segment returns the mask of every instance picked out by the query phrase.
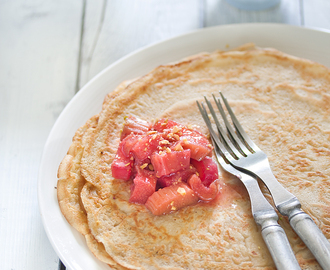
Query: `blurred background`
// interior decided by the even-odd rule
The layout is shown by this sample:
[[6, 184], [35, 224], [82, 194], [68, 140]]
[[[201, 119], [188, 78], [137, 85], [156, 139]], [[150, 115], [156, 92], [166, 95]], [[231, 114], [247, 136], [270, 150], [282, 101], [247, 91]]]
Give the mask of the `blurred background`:
[[59, 260], [44, 231], [39, 211], [37, 192], [38, 172], [42, 151], [49, 132], [64, 107], [87, 82], [106, 67], [122, 57], [144, 46], [199, 29], [218, 25], [244, 23], [277, 23], [324, 29], [330, 32], [330, 0], [281, 0], [276, 6], [263, 10], [242, 10], [230, 4], [225, 0], [58, 0], [0, 0], [0, 182], [0, 269], [11, 270], [38, 269], [53, 270], [59, 268]]

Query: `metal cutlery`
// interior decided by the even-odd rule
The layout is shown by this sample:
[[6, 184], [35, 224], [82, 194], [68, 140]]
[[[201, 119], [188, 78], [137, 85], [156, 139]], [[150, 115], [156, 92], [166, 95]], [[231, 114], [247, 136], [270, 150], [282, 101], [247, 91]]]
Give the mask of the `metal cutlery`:
[[276, 212], [269, 202], [265, 198], [260, 189], [257, 180], [252, 177], [237, 170], [227, 162], [221, 150], [216, 143], [212, 143], [215, 145], [215, 151], [218, 161], [223, 169], [240, 179], [245, 186], [248, 192], [250, 198], [252, 213], [256, 223], [261, 227], [261, 233], [276, 266], [280, 270], [289, 269], [287, 270], [301, 269], [291, 248], [290, 244], [282, 227], [278, 223], [278, 216]]
[[229, 114], [233, 124], [230, 124], [223, 108], [220, 99], [213, 97], [225, 125], [225, 131], [221, 126], [217, 116], [209, 100], [205, 97], [206, 103], [218, 129], [219, 137], [213, 129], [207, 112], [204, 106], [198, 103], [200, 110], [207, 125], [210, 131], [212, 138], [219, 149], [221, 149], [223, 157], [227, 160], [229, 164], [237, 170], [241, 172], [241, 176], [245, 174], [249, 175], [257, 179], [261, 179], [270, 191], [276, 207], [281, 214], [288, 217], [291, 226], [303, 241], [313, 254], [323, 269], [330, 269], [330, 243], [317, 226], [309, 215], [304, 212], [301, 208], [301, 204], [296, 197], [285, 189], [276, 179], [271, 170], [268, 159], [265, 153], [256, 146], [243, 129], [233, 112], [224, 96], [220, 93], [223, 102]]

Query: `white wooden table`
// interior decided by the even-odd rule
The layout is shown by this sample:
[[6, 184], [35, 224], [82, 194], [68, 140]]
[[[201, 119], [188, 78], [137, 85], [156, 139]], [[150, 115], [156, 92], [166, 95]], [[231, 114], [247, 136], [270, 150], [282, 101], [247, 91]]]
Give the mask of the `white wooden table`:
[[243, 11], [231, 6], [224, 0], [56, 0], [0, 0], [0, 182], [0, 269], [9, 270], [51, 270], [59, 268], [59, 260], [52, 248], [43, 229], [38, 207], [37, 191], [38, 169], [44, 144], [53, 124], [65, 106], [80, 88], [100, 71], [120, 58], [141, 47], [200, 28], [224, 24], [255, 22], [271, 22], [330, 29], [330, 0], [282, 0], [280, 5], [268, 10], [260, 11]]

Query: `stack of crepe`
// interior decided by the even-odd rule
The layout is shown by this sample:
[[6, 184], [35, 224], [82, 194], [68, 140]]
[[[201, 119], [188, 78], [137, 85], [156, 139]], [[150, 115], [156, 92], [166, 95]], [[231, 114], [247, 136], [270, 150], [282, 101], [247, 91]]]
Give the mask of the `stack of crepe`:
[[[252, 215], [249, 198], [243, 185], [239, 180], [220, 169], [219, 177], [221, 184], [220, 196], [212, 203], [199, 203], [162, 216], [154, 216], [142, 205], [129, 203], [131, 181], [121, 181], [112, 177], [111, 168], [120, 140], [120, 133], [126, 116], [132, 115], [151, 122], [161, 118], [167, 118], [186, 125], [194, 126], [207, 135], [208, 131], [196, 106], [196, 100], [203, 100], [204, 95], [210, 97], [220, 91], [225, 95], [244, 128], [257, 145], [268, 155], [273, 172], [279, 182], [300, 200], [303, 210], [309, 214], [328, 239], [330, 239], [330, 70], [320, 64], [288, 55], [273, 49], [263, 49], [247, 44], [235, 50], [200, 54], [169, 65], [160, 66], [144, 76], [129, 82], [125, 82], [106, 96], [100, 113], [90, 119], [74, 135], [72, 144], [59, 167], [58, 176], [58, 199], [60, 208], [67, 221], [85, 237], [88, 247], [97, 258], [109, 265], [110, 269], [276, 269]], [[311, 253], [291, 228], [285, 217], [280, 217], [279, 223], [285, 230], [293, 250], [302, 269], [321, 269]], [[266, 197], [271, 201], [266, 189], [262, 187]]]

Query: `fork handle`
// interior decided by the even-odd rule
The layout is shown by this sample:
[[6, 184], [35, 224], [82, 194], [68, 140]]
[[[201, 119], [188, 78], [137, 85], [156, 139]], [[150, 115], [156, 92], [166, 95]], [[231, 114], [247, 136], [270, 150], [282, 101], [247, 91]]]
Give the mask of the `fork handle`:
[[301, 205], [298, 199], [281, 185], [276, 179], [272, 173], [267, 161], [266, 165], [263, 165], [264, 170], [258, 174], [258, 177], [263, 180], [270, 191], [275, 203], [276, 207], [281, 214], [288, 217], [291, 226], [312, 253], [320, 265], [324, 269], [330, 269], [330, 243], [308, 214], [301, 210]]
[[280, 270], [296, 270], [301, 269], [292, 250], [283, 228], [275, 221], [270, 226], [268, 221], [261, 224], [263, 238], [269, 250], [277, 269]]
[[300, 209], [295, 215], [289, 218], [290, 223], [292, 227], [309, 249], [313, 254], [318, 262], [323, 269], [330, 269], [330, 244], [326, 237], [322, 233], [321, 231], [314, 222], [310, 216]]
[[314, 222], [311, 217], [307, 214], [301, 209], [301, 204], [295, 196], [293, 199], [289, 200], [277, 205], [277, 208], [282, 215], [288, 216], [289, 220], [291, 226], [297, 234], [306, 245], [312, 253], [320, 265], [324, 269], [330, 269], [330, 245], [329, 240], [325, 237], [321, 231]]

